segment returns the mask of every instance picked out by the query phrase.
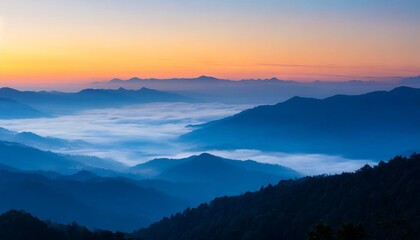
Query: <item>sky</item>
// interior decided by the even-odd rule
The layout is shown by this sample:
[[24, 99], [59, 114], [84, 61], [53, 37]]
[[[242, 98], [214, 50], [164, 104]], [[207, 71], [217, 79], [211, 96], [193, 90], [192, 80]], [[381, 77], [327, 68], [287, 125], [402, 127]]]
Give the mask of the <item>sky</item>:
[[188, 0], [171, 1], [165, 0], [0, 0], [0, 85], [74, 84], [112, 79], [137, 77], [146, 78], [194, 77], [204, 75], [233, 79], [267, 78], [276, 77], [281, 79], [341, 81], [354, 79], [367, 80], [420, 75], [420, 0], [357, 0], [347, 1], [325, 0], [261, 0], [257, 1], [241, 0], [216, 0], [210, 1]]

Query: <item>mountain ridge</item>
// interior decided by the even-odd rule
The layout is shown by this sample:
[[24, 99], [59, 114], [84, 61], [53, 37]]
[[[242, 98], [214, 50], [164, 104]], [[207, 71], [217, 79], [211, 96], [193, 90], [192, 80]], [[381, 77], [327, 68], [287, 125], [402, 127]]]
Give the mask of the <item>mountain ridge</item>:
[[208, 201], [218, 196], [239, 194], [251, 190], [256, 190], [263, 186], [270, 184], [274, 184], [282, 180], [301, 177], [304, 175], [292, 169], [280, 165], [259, 163], [251, 160], [243, 161], [223, 158], [206, 153], [201, 154], [179, 159], [156, 159], [130, 168], [134, 173], [149, 174], [149, 178], [140, 181], [141, 186], [148, 186], [169, 194], [189, 199], [191, 203], [195, 204]]
[[171, 214], [188, 206], [183, 200], [169, 196], [154, 189], [146, 188], [132, 182], [121, 180], [117, 178], [100, 178], [100, 180], [78, 179], [74, 176], [55, 178], [50, 178], [38, 173], [18, 172], [13, 172], [6, 170], [0, 170], [0, 193], [4, 193], [0, 202], [0, 213], [12, 209], [20, 209], [31, 212], [42, 218], [61, 223], [68, 223], [76, 221], [92, 229], [100, 228], [104, 229], [130, 231], [141, 225], [145, 226], [166, 215]]
[[14, 119], [31, 118], [35, 118], [48, 117], [48, 114], [46, 114], [24, 103], [19, 102], [12, 99], [6, 98], [0, 96], [0, 119]]
[[23, 103], [45, 112], [54, 114], [57, 113], [67, 113], [79, 110], [98, 108], [117, 107], [136, 104], [160, 102], [194, 102], [197, 100], [175, 93], [156, 90], [149, 88], [142, 88], [134, 90], [120, 89], [117, 90], [111, 89], [86, 88], [77, 92], [63, 92], [53, 91], [49, 92], [45, 91], [21, 91], [10, 88], [0, 88], [0, 98], [5, 98]]
[[97, 88], [97, 87], [117, 89], [120, 87], [135, 89], [141, 87], [148, 87], [181, 94], [185, 96], [205, 101], [229, 103], [230, 104], [274, 104], [278, 102], [284, 101], [294, 96], [323, 98], [338, 94], [361, 94], [374, 91], [389, 90], [399, 86], [403, 86], [420, 87], [417, 81], [402, 77], [394, 77], [390, 80], [389, 78], [369, 80], [329, 81], [322, 81], [318, 80], [307, 82], [292, 80], [285, 80], [274, 77], [261, 79], [251, 79], [233, 80], [208, 76], [200, 76], [202, 77], [184, 78], [164, 78], [160, 79], [152, 78], [134, 78], [126, 80], [113, 80], [105, 82], [99, 82], [91, 83], [90, 86]]
[[[420, 89], [405, 87], [400, 87], [390, 91], [380, 91], [357, 95], [337, 95], [323, 99], [297, 97], [272, 105], [265, 105], [246, 110], [235, 115], [197, 126], [195, 130], [180, 137], [181, 141], [197, 145], [199, 149], [221, 149], [234, 148], [255, 149], [296, 153], [301, 152], [340, 155], [349, 157], [378, 159], [398, 154], [408, 150], [420, 149], [418, 137], [420, 133]], [[385, 147], [386, 151], [378, 151]]]

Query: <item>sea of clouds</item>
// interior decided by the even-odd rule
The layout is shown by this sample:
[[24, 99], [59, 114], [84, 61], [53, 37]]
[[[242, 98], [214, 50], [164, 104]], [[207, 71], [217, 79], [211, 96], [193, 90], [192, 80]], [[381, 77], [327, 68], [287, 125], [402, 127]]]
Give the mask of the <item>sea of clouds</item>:
[[[247, 105], [230, 105], [218, 103], [153, 103], [151, 104], [143, 104], [119, 108], [99, 109], [80, 112], [76, 114], [62, 116], [51, 118], [0, 120], [0, 127], [20, 132], [24, 131], [33, 132], [39, 135], [70, 140], [80, 140], [90, 143], [88, 147], [82, 147], [74, 149], [59, 149], [63, 153], [94, 156], [114, 160], [130, 165], [142, 163], [157, 157], [180, 158], [202, 153], [189, 151], [192, 146], [185, 145], [176, 141], [179, 136], [192, 130], [189, 126], [223, 118], [237, 113], [253, 106]], [[347, 159], [339, 156], [332, 156], [316, 154], [290, 154], [275, 152], [265, 152], [249, 149], [239, 149], [230, 151], [207, 151], [212, 154], [232, 159], [245, 160], [251, 159], [259, 162], [279, 164], [289, 167], [308, 175], [340, 173], [344, 171], [353, 171], [366, 164], [376, 164], [368, 160]]]

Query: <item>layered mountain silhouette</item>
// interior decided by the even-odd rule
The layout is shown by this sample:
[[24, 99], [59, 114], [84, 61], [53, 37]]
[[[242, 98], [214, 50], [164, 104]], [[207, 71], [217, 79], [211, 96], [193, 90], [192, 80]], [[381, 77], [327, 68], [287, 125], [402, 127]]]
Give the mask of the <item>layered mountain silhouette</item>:
[[28, 118], [32, 118], [47, 117], [48, 115], [30, 106], [14, 100], [6, 98], [2, 98], [0, 94], [0, 119], [11, 119]]
[[66, 148], [66, 149], [78, 147], [86, 147], [90, 146], [89, 143], [80, 140], [74, 141], [70, 141], [63, 139], [51, 137], [43, 137], [38, 135], [31, 132], [19, 132], [13, 131], [0, 127], [0, 141], [7, 142], [14, 142], [19, 143], [36, 148], [46, 150], [53, 150]]
[[366, 81], [356, 80], [341, 82], [320, 81], [306, 82], [301, 82], [290, 80], [283, 80], [275, 78], [261, 79], [248, 79], [236, 81], [225, 79], [221, 79], [209, 76], [200, 76], [196, 78], [147, 79], [135, 78], [124, 80], [118, 79], [114, 79], [107, 82], [95, 82], [90, 85], [95, 88], [110, 88], [117, 89], [121, 87], [132, 89], [137, 89], [141, 87], [145, 87], [174, 92], [190, 97], [207, 101], [230, 103], [263, 104], [274, 104], [288, 99], [295, 96], [323, 98], [338, 94], [363, 94], [369, 92], [383, 90], [389, 90], [401, 86], [408, 86], [419, 87], [418, 77], [406, 78], [395, 78], [391, 81], [388, 79], [377, 79], [377, 81]]
[[116, 107], [135, 104], [157, 102], [190, 102], [195, 100], [174, 93], [164, 92], [146, 88], [142, 88], [137, 90], [129, 90], [121, 88], [115, 90], [107, 89], [85, 89], [79, 92], [73, 93], [39, 91], [41, 92], [29, 91], [20, 91], [10, 88], [0, 88], [0, 98], [6, 98], [26, 104], [49, 113], [67, 113], [73, 111], [93, 108]]
[[203, 154], [179, 160], [169, 159], [158, 159], [130, 168], [105, 160], [93, 157], [59, 154], [30, 147], [18, 143], [6, 142], [0, 142], [0, 191], [9, 196], [0, 199], [0, 212], [12, 209], [22, 209], [34, 213], [44, 219], [50, 219], [61, 223], [65, 223], [75, 220], [91, 228], [99, 227], [115, 230], [125, 230], [147, 224], [162, 217], [187, 207], [191, 207], [219, 196], [240, 194], [247, 191], [256, 190], [271, 183], [273, 184], [285, 179], [301, 177], [301, 174], [291, 169], [276, 165], [258, 163], [250, 160], [246, 161], [230, 160], [207, 154]]
[[297, 153], [318, 153], [340, 155], [357, 158], [381, 159], [412, 150], [420, 150], [420, 89], [405, 87], [400, 87], [389, 91], [381, 91], [352, 96], [346, 95], [338, 95], [323, 99], [294, 97], [284, 102], [274, 105], [262, 106], [247, 110], [233, 116], [201, 125], [195, 130], [181, 137], [181, 139], [205, 149], [256, 149]]
[[[344, 173], [340, 175], [307, 177], [297, 180], [283, 181], [274, 186], [269, 186], [256, 192], [243, 194], [239, 196], [218, 198], [207, 204], [202, 204], [196, 208], [187, 210], [169, 218], [165, 218], [145, 229], [138, 231], [136, 235], [147, 240], [172, 239], [288, 239], [411, 239], [420, 239], [420, 192], [418, 188], [420, 184], [420, 155], [414, 155], [410, 158], [398, 157], [387, 163], [381, 162], [373, 168], [366, 166], [354, 173]], [[332, 233], [337, 229], [337, 235]]]
[[169, 194], [187, 199], [193, 203], [197, 203], [210, 200], [217, 196], [239, 194], [248, 191], [256, 190], [263, 186], [276, 183], [281, 180], [301, 177], [301, 174], [291, 169], [278, 165], [259, 163], [251, 160], [245, 161], [227, 159], [204, 153], [203, 154], [182, 159], [156, 159], [143, 164], [137, 165], [131, 169], [136, 173], [151, 177], [151, 179], [139, 182], [144, 186], [152, 187]]
[[[150, 240], [159, 239], [304, 239], [392, 239], [419, 239], [420, 220], [419, 193], [420, 155], [413, 154], [410, 158], [396, 157], [387, 163], [381, 162], [375, 167], [365, 166], [354, 173], [344, 173], [339, 175], [306, 177], [296, 180], [282, 181], [276, 185], [270, 185], [255, 192], [248, 192], [239, 196], [218, 198], [209, 203], [204, 203], [196, 208], [188, 208], [183, 212], [167, 217], [147, 227], [130, 234], [114, 233], [107, 231], [98, 231], [92, 232], [76, 223], [65, 225], [42, 221], [23, 211], [8, 211], [0, 216], [0, 237], [7, 239], [125, 239], [125, 237]], [[57, 219], [63, 223], [75, 220], [92, 228], [105, 227], [130, 231], [136, 222], [142, 224], [151, 220], [143, 219], [143, 214], [155, 216], [167, 210], [172, 211], [184, 203], [153, 190], [141, 188], [135, 184], [119, 179], [99, 178], [86, 172], [80, 174], [84, 180], [52, 180], [44, 176], [0, 169], [0, 193], [7, 193], [0, 200], [0, 212], [4, 212], [4, 208], [17, 205], [43, 219]], [[115, 210], [126, 214], [115, 214]]]
[[115, 171], [124, 169], [124, 166], [113, 161], [101, 159], [96, 157], [83, 156], [59, 154], [48, 151], [44, 151], [21, 144], [17, 143], [0, 141], [0, 164], [25, 171], [33, 171], [56, 172], [64, 174], [72, 174], [82, 170], [89, 170], [105, 176], [114, 176], [121, 175], [123, 174]]
[[416, 77], [411, 77], [405, 78], [400, 81], [401, 84], [405, 86], [420, 87], [420, 76], [414, 76]]
[[32, 213], [43, 219], [50, 220], [61, 223], [68, 223], [75, 221], [92, 229], [100, 228], [102, 229], [132, 231], [140, 226], [145, 226], [162, 217], [176, 212], [188, 206], [186, 202], [149, 188], [145, 188], [127, 180], [116, 178], [106, 178], [86, 177], [86, 174], [80, 174], [65, 178], [49, 178], [40, 174], [19, 172], [0, 169], [0, 212], [4, 212], [13, 209], [21, 209]]

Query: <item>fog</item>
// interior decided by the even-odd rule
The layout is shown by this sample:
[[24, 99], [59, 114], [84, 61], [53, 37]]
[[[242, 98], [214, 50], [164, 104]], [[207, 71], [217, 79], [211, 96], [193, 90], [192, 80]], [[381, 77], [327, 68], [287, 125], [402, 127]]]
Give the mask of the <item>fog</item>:
[[[155, 103], [151, 104], [144, 104], [120, 108], [90, 110], [68, 115], [51, 118], [0, 120], [0, 127], [16, 131], [26, 131], [33, 132], [39, 135], [60, 138], [70, 140], [81, 140], [90, 143], [89, 147], [56, 150], [63, 153], [96, 156], [121, 162], [131, 166], [159, 157], [181, 158], [201, 153], [189, 151], [194, 147], [179, 143], [175, 140], [181, 135], [191, 130], [190, 125], [199, 124], [229, 116], [251, 107], [251, 105], [231, 105], [216, 103]], [[250, 159], [261, 162], [280, 164], [294, 169], [308, 175], [340, 173], [344, 171], [353, 171], [366, 164], [374, 164], [374, 161], [349, 159], [338, 156], [332, 156], [316, 154], [288, 154], [276, 152], [265, 152], [248, 149], [240, 149], [231, 151], [206, 151], [212, 154], [228, 158], [242, 160]]]
[[92, 110], [51, 118], [0, 120], [1, 127], [20, 132], [25, 131], [32, 132], [45, 137], [53, 137], [71, 140], [82, 140], [91, 144], [94, 148], [70, 149], [60, 149], [60, 152], [74, 154], [91, 155], [106, 158], [110, 158], [131, 165], [146, 161], [153, 157], [161, 155], [176, 154], [189, 147], [180, 145], [174, 141], [178, 136], [189, 131], [188, 125], [203, 123], [232, 115], [250, 107], [249, 105], [228, 105], [216, 103], [199, 103], [195, 104], [183, 103], [154, 103], [136, 105], [120, 108], [113, 108]]

